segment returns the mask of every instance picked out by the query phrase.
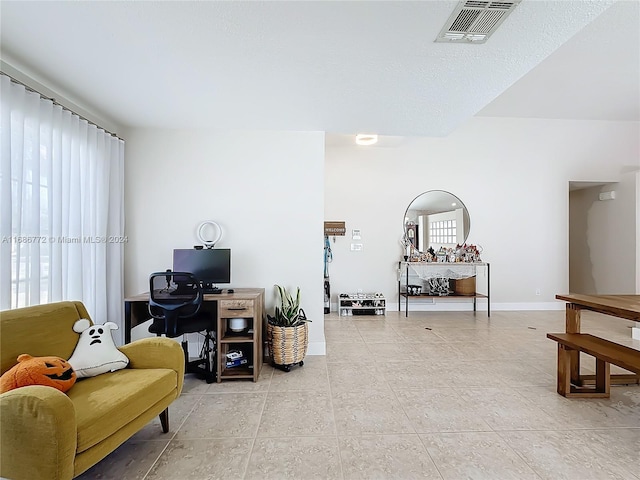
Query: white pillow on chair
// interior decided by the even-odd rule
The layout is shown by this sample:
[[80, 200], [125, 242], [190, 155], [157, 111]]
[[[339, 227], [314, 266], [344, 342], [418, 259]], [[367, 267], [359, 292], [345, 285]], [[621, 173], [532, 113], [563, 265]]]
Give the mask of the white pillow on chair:
[[76, 373], [78, 378], [91, 377], [125, 368], [129, 362], [128, 357], [118, 350], [112, 338], [111, 331], [118, 329], [118, 325], [111, 321], [104, 324], [92, 325], [89, 319], [80, 319], [73, 325], [73, 330], [80, 335], [77, 346], [68, 361]]

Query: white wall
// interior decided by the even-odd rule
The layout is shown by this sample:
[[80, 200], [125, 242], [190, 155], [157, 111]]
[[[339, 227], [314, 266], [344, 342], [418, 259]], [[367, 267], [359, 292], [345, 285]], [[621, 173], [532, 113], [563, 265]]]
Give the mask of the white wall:
[[[636, 229], [635, 221], [636, 209], [635, 172], [622, 174], [621, 182], [617, 183], [577, 190], [570, 193], [570, 291], [574, 293], [597, 294], [635, 294], [635, 270], [637, 251], [635, 239]], [[599, 200], [599, 193], [615, 191], [616, 199], [603, 201]]]
[[596, 283], [593, 270], [593, 259], [591, 248], [592, 244], [589, 240], [589, 212], [594, 203], [598, 201], [598, 196], [601, 189], [599, 186], [571, 191], [569, 195], [569, 216], [570, 220], [569, 237], [569, 289], [570, 293], [597, 294]]
[[635, 267], [638, 248], [635, 238], [636, 198], [635, 172], [622, 174], [620, 182], [600, 189], [601, 192], [615, 190], [617, 197], [613, 200], [595, 202], [589, 213], [589, 231], [588, 235], [596, 284], [596, 290], [598, 294], [635, 294]]
[[[555, 300], [555, 294], [568, 291], [568, 181], [618, 182], [622, 180], [623, 173], [637, 168], [640, 161], [639, 123], [475, 117], [446, 138], [410, 138], [395, 146], [362, 147], [329, 143], [327, 147], [325, 169], [325, 219], [346, 221], [347, 237], [338, 237], [332, 245], [334, 261], [329, 268], [334, 305], [338, 293], [360, 290], [384, 293], [390, 302], [397, 301], [397, 263], [403, 253], [400, 244], [403, 216], [408, 204], [421, 192], [434, 189], [447, 190], [460, 198], [469, 210], [471, 221], [469, 242], [484, 247], [483, 260], [491, 263], [492, 309], [564, 308], [564, 304]], [[361, 229], [363, 251], [350, 252], [350, 233], [352, 229]], [[630, 233], [627, 243], [637, 251], [637, 237]], [[620, 252], [602, 252], [604, 260]], [[471, 302], [464, 302], [458, 309], [471, 309]]]
[[150, 129], [134, 129], [127, 132], [125, 178], [126, 230], [129, 240], [125, 250], [125, 295], [148, 291], [148, 274], [172, 267], [173, 248], [188, 248], [199, 243], [196, 236], [197, 225], [204, 220], [214, 220], [222, 226], [224, 233], [217, 247], [232, 249], [232, 287], [265, 287], [267, 312], [271, 314], [276, 300], [274, 284], [301, 289], [303, 307], [311, 320], [309, 354], [324, 354], [323, 271], [323, 190], [324, 134], [319, 132], [222, 132], [204, 129], [183, 131]]
[[[635, 293], [640, 295], [640, 252], [637, 245], [640, 244], [640, 167], [635, 172], [636, 198], [635, 197], [636, 207], [636, 215], [635, 219], [636, 225], [636, 278], [635, 282], [636, 288]], [[636, 322], [634, 327], [632, 329], [632, 338], [640, 341], [640, 322]]]

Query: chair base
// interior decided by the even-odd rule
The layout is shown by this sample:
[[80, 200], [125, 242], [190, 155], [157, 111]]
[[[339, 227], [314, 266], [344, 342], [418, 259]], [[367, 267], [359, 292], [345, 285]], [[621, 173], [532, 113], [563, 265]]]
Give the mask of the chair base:
[[182, 342], [182, 346], [185, 353], [185, 372], [195, 374], [204, 378], [207, 384], [214, 383], [216, 380], [215, 347], [215, 342], [212, 333], [207, 330], [203, 343], [199, 358], [190, 361], [188, 351], [188, 343], [184, 341]]

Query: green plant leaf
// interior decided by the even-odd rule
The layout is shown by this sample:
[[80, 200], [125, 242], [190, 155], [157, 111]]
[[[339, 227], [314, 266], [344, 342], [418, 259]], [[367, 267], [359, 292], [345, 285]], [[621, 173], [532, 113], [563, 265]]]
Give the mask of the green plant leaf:
[[295, 297], [285, 288], [276, 284], [275, 286], [278, 292], [280, 300], [280, 305], [275, 307], [274, 311], [273, 324], [281, 326], [294, 326], [302, 322], [307, 321], [303, 314], [301, 316], [300, 300], [301, 296], [299, 286], [297, 289]]

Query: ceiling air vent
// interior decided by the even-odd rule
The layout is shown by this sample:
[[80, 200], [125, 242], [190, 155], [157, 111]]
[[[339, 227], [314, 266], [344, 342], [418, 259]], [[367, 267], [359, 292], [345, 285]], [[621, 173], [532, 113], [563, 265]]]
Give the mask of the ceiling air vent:
[[502, 1], [491, 1], [467, 0], [459, 3], [438, 36], [435, 42], [478, 43], [484, 43], [497, 28], [522, 0]]

